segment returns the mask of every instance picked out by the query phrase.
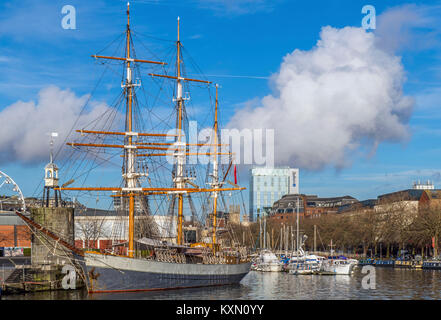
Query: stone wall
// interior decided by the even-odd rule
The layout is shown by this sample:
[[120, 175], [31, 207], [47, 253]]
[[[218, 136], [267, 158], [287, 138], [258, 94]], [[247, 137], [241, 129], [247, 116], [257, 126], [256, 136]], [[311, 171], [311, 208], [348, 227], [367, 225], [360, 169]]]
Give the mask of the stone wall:
[[[74, 209], [61, 207], [55, 208], [31, 208], [31, 219], [52, 232], [67, 242], [73, 245], [75, 244], [74, 237]], [[69, 250], [58, 244], [53, 240], [37, 232], [38, 238], [36, 235], [32, 234], [32, 253], [31, 260], [33, 266], [52, 265], [64, 265], [65, 263], [69, 263], [69, 258], [71, 255], [66, 254]]]

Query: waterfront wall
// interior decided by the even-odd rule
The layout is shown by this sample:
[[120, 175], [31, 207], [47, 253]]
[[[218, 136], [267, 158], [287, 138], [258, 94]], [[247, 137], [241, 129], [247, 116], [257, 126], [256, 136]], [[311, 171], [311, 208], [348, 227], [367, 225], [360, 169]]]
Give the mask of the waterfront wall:
[[[42, 207], [44, 208], [30, 208], [32, 220], [53, 232], [66, 241], [73, 245], [75, 244], [74, 237], [74, 209], [62, 207], [50, 208]], [[40, 232], [32, 235], [32, 251], [31, 260], [33, 266], [52, 265], [64, 265], [71, 256], [64, 248], [53, 240], [42, 236]]]

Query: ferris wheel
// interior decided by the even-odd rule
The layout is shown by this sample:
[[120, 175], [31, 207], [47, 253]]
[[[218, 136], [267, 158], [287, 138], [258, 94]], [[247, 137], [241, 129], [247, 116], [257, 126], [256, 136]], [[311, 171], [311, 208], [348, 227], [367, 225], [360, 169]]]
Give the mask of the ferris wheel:
[[21, 190], [14, 180], [5, 173], [0, 170], [0, 206], [4, 201], [13, 200], [18, 203], [19, 211], [26, 212], [26, 207], [25, 200], [23, 194]]

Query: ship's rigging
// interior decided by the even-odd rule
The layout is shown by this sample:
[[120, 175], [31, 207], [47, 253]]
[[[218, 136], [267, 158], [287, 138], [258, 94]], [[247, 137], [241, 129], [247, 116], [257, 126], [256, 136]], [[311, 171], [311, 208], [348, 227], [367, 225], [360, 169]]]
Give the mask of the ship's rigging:
[[[137, 33], [131, 30], [129, 4], [127, 10], [127, 24], [125, 33], [116, 39], [124, 41], [124, 55], [106, 55], [98, 53], [91, 56], [115, 73], [117, 65], [122, 67], [121, 91], [112, 104], [116, 108], [109, 108], [94, 121], [80, 129], [74, 129], [73, 141], [66, 143], [74, 149], [63, 166], [66, 180], [75, 180], [78, 186], [61, 186], [60, 190], [71, 193], [76, 192], [75, 197], [106, 192], [113, 192], [112, 198], [119, 198], [121, 203], [121, 215], [128, 218], [128, 246], [127, 255], [133, 258], [135, 247], [135, 217], [142, 214], [147, 218], [157, 214], [177, 216], [177, 238], [177, 244], [184, 244], [183, 226], [184, 222], [184, 211], [190, 212], [193, 219], [201, 220], [207, 215], [212, 217], [211, 240], [213, 251], [217, 242], [217, 217], [220, 205], [224, 212], [228, 210], [223, 191], [234, 192], [238, 196], [243, 188], [228, 182], [227, 176], [230, 171], [232, 162], [232, 154], [225, 150], [219, 139], [218, 110], [218, 86], [205, 79], [195, 79], [186, 77], [183, 55], [184, 48], [180, 40], [180, 22], [178, 17], [177, 40], [174, 44], [174, 58], [163, 60], [141, 59], [136, 56], [133, 40]], [[210, 105], [205, 107], [206, 116], [205, 123], [212, 123], [214, 135], [208, 143], [191, 143], [188, 136], [189, 117], [186, 105], [189, 101], [191, 86], [208, 89]], [[120, 184], [116, 186], [86, 186], [89, 176], [93, 174], [93, 170], [102, 166], [119, 166], [119, 159], [123, 159]], [[210, 158], [210, 164], [203, 170], [200, 165], [189, 164], [189, 157], [206, 156]], [[147, 232], [149, 237], [159, 237], [158, 227], [152, 227]], [[166, 107], [171, 103], [163, 96], [173, 91], [173, 108]], [[145, 82], [156, 86], [156, 93], [147, 93]], [[108, 185], [107, 176], [97, 177], [97, 183]], [[211, 148], [208, 152], [201, 152], [193, 149], [203, 145]], [[220, 157], [228, 157], [227, 165], [221, 165]], [[213, 106], [211, 97], [213, 88], [216, 92]], [[167, 162], [169, 157], [174, 159], [173, 165]], [[176, 70], [170, 72], [169, 68], [174, 65]], [[144, 103], [139, 101], [139, 97], [144, 98]], [[194, 200], [198, 201], [198, 206], [194, 205]], [[201, 208], [198, 215], [196, 207]], [[148, 224], [155, 225], [151, 219]], [[121, 121], [125, 126], [117, 125]], [[227, 182], [232, 186], [224, 186]], [[116, 52], [122, 47], [118, 46]], [[150, 100], [150, 105], [145, 101]]]

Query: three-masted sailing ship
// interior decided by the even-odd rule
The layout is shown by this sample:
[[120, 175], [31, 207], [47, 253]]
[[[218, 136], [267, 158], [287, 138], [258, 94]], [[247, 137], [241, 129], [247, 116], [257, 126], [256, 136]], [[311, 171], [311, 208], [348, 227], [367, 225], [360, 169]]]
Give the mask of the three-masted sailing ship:
[[[122, 184], [118, 187], [77, 187], [63, 186], [58, 189], [64, 192], [74, 191], [89, 192], [114, 192], [113, 196], [121, 199], [121, 208], [127, 212], [128, 218], [127, 246], [124, 252], [115, 253], [75, 250], [76, 256], [80, 256], [89, 292], [142, 291], [210, 286], [239, 283], [249, 271], [251, 264], [246, 256], [234, 250], [225, 251], [218, 245], [217, 226], [218, 199], [222, 192], [238, 191], [244, 189], [230, 182], [231, 186], [225, 187], [225, 177], [219, 171], [219, 155], [223, 154], [218, 135], [218, 86], [216, 85], [216, 95], [213, 126], [214, 138], [210, 144], [210, 151], [203, 153], [211, 158], [208, 186], [199, 186], [192, 182], [192, 177], [187, 174], [186, 165], [188, 157], [195, 154], [190, 152], [190, 145], [185, 138], [183, 131], [185, 113], [184, 104], [187, 97], [183, 94], [183, 85], [190, 82], [211, 85], [210, 81], [195, 79], [184, 77], [181, 68], [181, 51], [182, 46], [179, 36], [179, 17], [177, 26], [176, 57], [176, 74], [172, 75], [153, 73], [149, 73], [149, 76], [175, 82], [176, 130], [175, 134], [152, 132], [138, 132], [135, 127], [136, 122], [134, 109], [135, 89], [139, 84], [134, 78], [135, 65], [142, 64], [164, 65], [164, 62], [139, 59], [130, 55], [133, 51], [132, 32], [130, 25], [130, 5], [127, 3], [127, 27], [125, 33], [125, 56], [121, 57], [93, 55], [95, 59], [118, 61], [124, 65], [122, 88], [125, 110], [125, 131], [88, 130], [84, 129], [75, 130], [83, 136], [93, 136], [94, 142], [109, 141], [114, 137], [119, 138], [122, 144], [70, 142], [66, 144], [76, 148], [120, 148], [122, 163]], [[135, 234], [137, 206], [153, 195], [162, 196], [168, 201], [177, 202], [177, 235], [175, 243], [151, 240], [147, 242], [151, 249], [148, 258], [137, 255]], [[212, 224], [211, 241], [198, 247], [185, 244], [183, 228], [184, 220], [184, 198], [193, 194], [205, 194], [211, 196]], [[140, 179], [148, 176], [156, 169], [152, 166], [140, 173], [138, 161], [141, 157], [168, 157], [174, 158], [171, 186], [155, 186], [143, 187]], [[162, 138], [175, 139], [171, 143], [166, 141], [158, 142]], [[159, 259], [160, 251], [162, 258], [167, 255], [168, 259]]]

